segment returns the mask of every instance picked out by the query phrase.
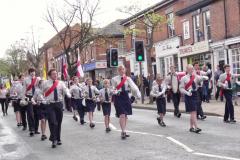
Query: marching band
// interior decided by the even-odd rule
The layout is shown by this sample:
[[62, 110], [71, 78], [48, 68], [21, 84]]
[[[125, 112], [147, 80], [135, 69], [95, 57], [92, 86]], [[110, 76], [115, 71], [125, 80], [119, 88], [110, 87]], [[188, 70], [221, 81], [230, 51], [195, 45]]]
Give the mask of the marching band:
[[[12, 102], [16, 116], [17, 126], [22, 126], [25, 131], [28, 126], [30, 138], [38, 133], [39, 122], [40, 120], [41, 134], [41, 141], [47, 140], [46, 129], [46, 124], [48, 121], [50, 133], [49, 139], [52, 143], [52, 148], [56, 148], [58, 145], [62, 145], [61, 136], [61, 128], [63, 117], [64, 105], [64, 96], [71, 98], [71, 105], [73, 109], [73, 116], [74, 120], [78, 121], [77, 114], [81, 117], [79, 120], [81, 125], [85, 125], [84, 115], [88, 113], [89, 125], [92, 130], [95, 126], [93, 116], [97, 102], [101, 104], [104, 118], [105, 129], [106, 133], [110, 133], [110, 119], [112, 102], [115, 107], [116, 115], [119, 119], [119, 123], [121, 128], [121, 139], [125, 139], [130, 136], [126, 131], [128, 116], [132, 115], [132, 104], [135, 99], [141, 99], [141, 92], [132, 79], [126, 75], [126, 69], [122, 64], [118, 68], [118, 75], [110, 79], [103, 79], [103, 88], [99, 90], [93, 84], [92, 79], [87, 78], [84, 83], [79, 83], [80, 79], [76, 76], [72, 77], [72, 85], [68, 88], [64, 82], [58, 79], [58, 75], [55, 69], [48, 70], [48, 80], [41, 80], [41, 78], [36, 76], [35, 69], [31, 68], [28, 71], [28, 76], [19, 75], [18, 80], [13, 81], [9, 91], [5, 89], [3, 85], [0, 86], [0, 102], [2, 106], [3, 116], [7, 115], [7, 110], [6, 103], [8, 94]], [[186, 69], [186, 72], [176, 72], [174, 66], [170, 67], [170, 73], [165, 77], [157, 76], [153, 84], [150, 95], [156, 99], [157, 112], [158, 114], [157, 121], [160, 126], [165, 127], [164, 117], [166, 113], [166, 92], [171, 92], [174, 108], [174, 116], [180, 119], [181, 115], [179, 107], [181, 96], [183, 94], [186, 112], [190, 114], [190, 127], [189, 131], [195, 133], [199, 133], [203, 130], [198, 127], [197, 121], [198, 115], [202, 120], [206, 118], [202, 110], [201, 102], [202, 88], [203, 82], [209, 80], [209, 72], [199, 70], [199, 66], [196, 62], [194, 65], [189, 64]], [[232, 84], [239, 75], [230, 74], [230, 65], [224, 65], [225, 73], [221, 74], [218, 81], [218, 85], [226, 98], [224, 122], [229, 123], [236, 123], [234, 116], [234, 109], [232, 101]]]

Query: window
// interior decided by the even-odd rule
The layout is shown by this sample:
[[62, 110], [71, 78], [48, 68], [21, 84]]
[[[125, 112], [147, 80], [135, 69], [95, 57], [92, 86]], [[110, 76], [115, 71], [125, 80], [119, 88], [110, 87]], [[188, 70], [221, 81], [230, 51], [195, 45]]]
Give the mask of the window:
[[131, 39], [131, 46], [132, 50], [135, 50], [135, 46], [136, 36], [136, 32], [135, 28], [136, 28], [135, 24], [134, 24], [130, 26], [130, 30], [132, 30]]
[[125, 40], [120, 40], [118, 43], [118, 47], [119, 55], [123, 55], [125, 52], [126, 47], [126, 43]]
[[210, 11], [207, 11], [203, 13], [204, 21], [204, 30], [205, 40], [210, 40], [211, 38], [211, 32], [210, 17]]
[[236, 48], [238, 49], [232, 49], [232, 60], [233, 74], [240, 74], [240, 48]]
[[168, 15], [167, 13], [167, 22], [168, 32], [168, 36], [171, 37], [175, 36], [174, 20], [174, 14], [173, 13], [169, 13]]
[[193, 16], [193, 20], [194, 34], [194, 41], [196, 42], [200, 42], [201, 41], [202, 33], [200, 29], [200, 15], [195, 15], [197, 16]]
[[184, 36], [184, 40], [186, 40], [190, 38], [190, 34], [189, 21], [185, 21], [184, 23], [183, 21], [183, 30]]

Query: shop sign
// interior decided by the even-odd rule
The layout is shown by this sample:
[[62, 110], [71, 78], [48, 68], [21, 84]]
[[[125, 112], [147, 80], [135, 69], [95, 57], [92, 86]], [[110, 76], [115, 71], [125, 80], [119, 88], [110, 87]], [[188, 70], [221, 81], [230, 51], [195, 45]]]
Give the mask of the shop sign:
[[161, 41], [155, 44], [155, 47], [156, 57], [161, 57], [166, 56], [172, 54], [176, 54], [178, 51], [177, 47], [181, 44], [180, 43], [179, 37], [173, 37], [175, 38], [168, 39], [164, 41]]
[[203, 42], [198, 42], [193, 45], [189, 45], [185, 46], [179, 48], [179, 57], [183, 57], [191, 55], [193, 55], [201, 53], [208, 52], [209, 50], [209, 45], [208, 41], [201, 41]]

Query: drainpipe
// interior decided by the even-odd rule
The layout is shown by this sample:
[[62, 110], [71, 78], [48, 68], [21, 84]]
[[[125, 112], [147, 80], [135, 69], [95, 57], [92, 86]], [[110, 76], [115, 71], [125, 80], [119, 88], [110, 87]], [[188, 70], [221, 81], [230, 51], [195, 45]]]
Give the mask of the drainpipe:
[[[226, 40], [228, 37], [228, 33], [227, 18], [227, 11], [226, 4], [226, 0], [223, 0], [224, 6], [224, 15], [225, 29], [225, 36], [224, 36]], [[224, 48], [226, 52], [227, 58], [227, 64], [229, 64], [229, 57], [228, 48], [227, 50], [225, 46]]]

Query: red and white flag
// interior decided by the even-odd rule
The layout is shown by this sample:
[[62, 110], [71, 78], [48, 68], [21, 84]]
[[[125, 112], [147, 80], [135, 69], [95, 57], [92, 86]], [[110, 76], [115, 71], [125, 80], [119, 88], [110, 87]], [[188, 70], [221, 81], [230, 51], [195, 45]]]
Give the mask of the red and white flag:
[[78, 55], [77, 67], [77, 71], [76, 76], [80, 78], [80, 77], [84, 77], [84, 73], [82, 68], [79, 56]]
[[68, 76], [67, 65], [65, 64], [63, 64], [63, 74], [64, 80], [67, 80]]

